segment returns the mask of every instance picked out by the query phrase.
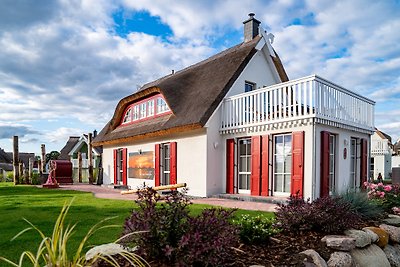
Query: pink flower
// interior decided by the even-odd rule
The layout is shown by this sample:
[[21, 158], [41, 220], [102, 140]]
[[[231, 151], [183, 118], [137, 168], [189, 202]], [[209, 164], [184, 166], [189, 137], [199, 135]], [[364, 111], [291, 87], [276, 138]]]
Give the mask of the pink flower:
[[390, 185], [386, 185], [385, 187], [384, 185], [384, 190], [388, 192], [392, 190], [392, 187]]
[[384, 186], [382, 182], [380, 182], [380, 184], [379, 182], [377, 186], [382, 186], [380, 187]]
[[384, 198], [385, 194], [385, 192], [380, 192], [380, 197], [383, 198]]

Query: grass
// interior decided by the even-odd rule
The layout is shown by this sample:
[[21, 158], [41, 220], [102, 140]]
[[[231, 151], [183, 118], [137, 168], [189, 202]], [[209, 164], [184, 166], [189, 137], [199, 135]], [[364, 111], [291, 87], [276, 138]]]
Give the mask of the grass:
[[[28, 226], [23, 218], [27, 219], [40, 229], [47, 235], [51, 234], [55, 222], [65, 202], [75, 198], [73, 205], [69, 211], [65, 225], [78, 223], [76, 231], [69, 241], [71, 246], [71, 251], [74, 251], [76, 247], [92, 226], [103, 219], [115, 216], [109, 223], [114, 224], [121, 225], [121, 228], [110, 228], [95, 234], [88, 243], [94, 245], [113, 242], [119, 237], [122, 230], [122, 226], [125, 219], [136, 206], [134, 201], [102, 199], [95, 198], [91, 193], [73, 191], [45, 189], [29, 186], [14, 186], [10, 183], [0, 183], [0, 255], [13, 261], [17, 260], [22, 252], [28, 250], [35, 251], [41, 241], [41, 237], [34, 231], [30, 231], [19, 237], [15, 241], [10, 241], [13, 237]], [[235, 217], [245, 214], [252, 216], [258, 215], [262, 213], [270, 217], [274, 216], [273, 213], [254, 211], [239, 210], [235, 213]], [[200, 204], [194, 204], [190, 206], [191, 214], [195, 215], [200, 213], [204, 209], [212, 206]], [[0, 263], [1, 267], [5, 263]]]

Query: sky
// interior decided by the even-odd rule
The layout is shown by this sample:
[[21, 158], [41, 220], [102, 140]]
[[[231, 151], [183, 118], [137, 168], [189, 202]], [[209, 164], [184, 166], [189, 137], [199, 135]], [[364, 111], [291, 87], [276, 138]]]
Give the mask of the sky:
[[0, 148], [12, 151], [12, 135], [19, 135], [19, 150], [25, 152], [40, 152], [40, 144], [45, 143], [47, 151], [60, 150], [65, 144], [69, 136], [77, 136], [95, 130], [100, 131], [111, 118], [120, 99], [135, 92], [141, 85], [197, 62], [243, 41], [243, 21], [247, 19], [250, 12], [254, 12], [262, 27], [275, 36], [273, 46], [280, 56], [290, 79], [316, 74], [376, 101], [375, 112], [375, 126], [392, 136], [395, 141], [400, 137], [400, 0], [372, 1], [367, 0], [335, 1], [282, 0], [278, 1], [236, 0], [169, 1], [165, 0], [43, 0], [39, 1], [19, 0], [1, 0], [0, 5]]

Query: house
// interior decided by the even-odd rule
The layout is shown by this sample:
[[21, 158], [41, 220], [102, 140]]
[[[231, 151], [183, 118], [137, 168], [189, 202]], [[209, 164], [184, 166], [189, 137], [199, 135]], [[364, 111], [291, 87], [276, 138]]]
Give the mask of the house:
[[[80, 152], [82, 156], [82, 177], [83, 181], [88, 180], [88, 168], [89, 164], [88, 155], [88, 134], [83, 134], [80, 136], [70, 136], [66, 144], [60, 151], [60, 155], [57, 159], [64, 160], [68, 160], [72, 162], [73, 170], [73, 177], [75, 181], [78, 181], [78, 170], [79, 166], [78, 157], [78, 152]], [[96, 172], [100, 162], [100, 157], [102, 152], [100, 147], [96, 147], [92, 149], [93, 161], [93, 167]], [[93, 135], [95, 136], [97, 135], [97, 131], [94, 131]]]
[[370, 174], [372, 179], [376, 180], [381, 173], [383, 179], [391, 179], [392, 165], [392, 156], [393, 148], [390, 136], [379, 130], [377, 128], [371, 138], [371, 147], [370, 170]]
[[12, 156], [11, 158], [7, 152], [5, 152], [1, 147], [0, 149], [0, 181], [2, 180], [6, 180], [7, 172], [13, 171], [13, 165], [12, 163], [13, 161]]
[[393, 145], [392, 165], [392, 168], [396, 168], [400, 167], [400, 137]]
[[289, 80], [279, 57], [271, 44], [274, 37], [261, 29], [259, 21], [252, 14], [244, 23], [244, 42], [191, 66], [144, 85], [140, 90], [120, 100], [111, 119], [94, 140], [94, 145], [103, 147], [103, 184], [121, 184], [136, 188], [144, 183], [150, 186], [180, 183], [187, 183], [190, 195], [204, 197], [223, 193], [232, 194], [249, 194], [255, 196], [287, 196], [298, 192], [305, 197], [315, 198], [352, 187], [359, 187], [368, 177], [370, 136], [374, 131], [374, 102], [362, 96], [315, 75], [295, 80]]

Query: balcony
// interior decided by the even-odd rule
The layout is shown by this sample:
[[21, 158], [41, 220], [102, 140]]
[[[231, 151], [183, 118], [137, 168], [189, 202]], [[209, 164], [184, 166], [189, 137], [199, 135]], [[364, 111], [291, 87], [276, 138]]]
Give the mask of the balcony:
[[313, 118], [319, 123], [350, 129], [355, 129], [370, 132], [374, 132], [374, 108], [375, 102], [358, 94], [337, 85], [315, 75], [313, 75], [295, 80], [262, 88], [249, 92], [237, 95], [224, 99], [221, 109], [221, 123], [220, 132], [223, 134], [245, 131], [250, 129], [254, 131], [268, 125], [284, 123]]
[[392, 152], [390, 147], [388, 143], [388, 141], [372, 140], [371, 141], [371, 155], [382, 155], [391, 154]]

